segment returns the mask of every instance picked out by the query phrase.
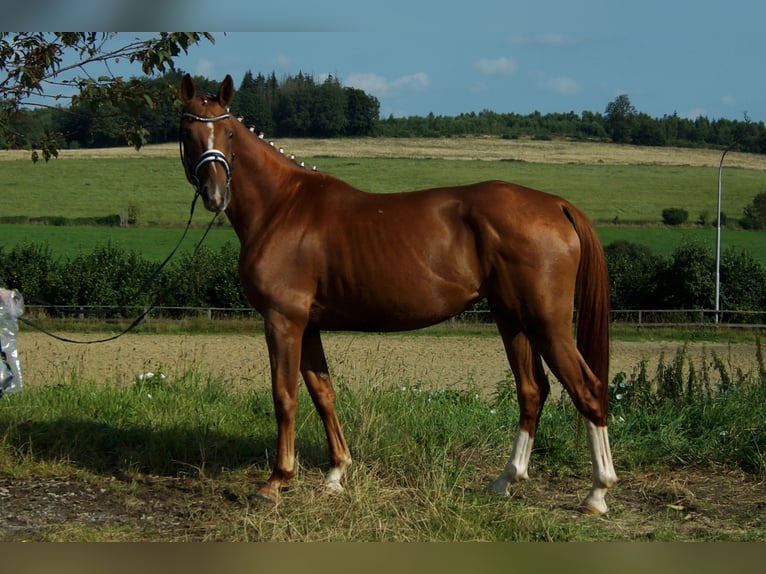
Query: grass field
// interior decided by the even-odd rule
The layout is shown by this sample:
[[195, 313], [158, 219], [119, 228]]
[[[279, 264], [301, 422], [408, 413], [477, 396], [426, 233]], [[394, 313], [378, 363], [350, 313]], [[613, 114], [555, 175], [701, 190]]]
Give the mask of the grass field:
[[[303, 159], [362, 189], [382, 193], [500, 178], [559, 194], [580, 205], [597, 224], [604, 243], [624, 239], [646, 244], [660, 255], [667, 255], [685, 237], [697, 237], [714, 246], [714, 231], [710, 226], [669, 229], [660, 225], [662, 208], [684, 207], [693, 223], [703, 214], [708, 221], [713, 221], [717, 209], [718, 151], [580, 143], [516, 141], [488, 137], [430, 140], [287, 140], [283, 143]], [[136, 249], [152, 259], [162, 259], [181, 234], [177, 229], [187, 221], [193, 193], [183, 175], [174, 145], [148, 147], [137, 153], [131, 149], [63, 151], [60, 160], [35, 165], [19, 152], [0, 152], [0, 172], [7, 196], [18, 200], [6, 201], [0, 214], [2, 218], [53, 216], [68, 218], [110, 216], [130, 209], [137, 214], [137, 226], [126, 228], [0, 224], [0, 243], [7, 249], [18, 243], [48, 243], [55, 254], [67, 257], [91, 250], [94, 244], [108, 241], [127, 249]], [[766, 157], [732, 153], [725, 158], [723, 211], [735, 221], [754, 195], [766, 189]], [[724, 229], [723, 245], [749, 250], [761, 263], [766, 263], [765, 233]], [[213, 231], [207, 242], [214, 248], [235, 237], [227, 228]], [[200, 208], [194, 218], [195, 226], [204, 227], [211, 217]], [[188, 248], [195, 244], [191, 233]]]
[[[80, 254], [93, 252], [94, 245], [108, 243], [127, 250], [135, 249], [148, 259], [158, 261], [164, 259], [181, 237], [183, 229], [171, 227], [114, 227], [108, 228], [92, 226], [49, 226], [25, 224], [0, 224], [0, 242], [7, 250], [18, 244], [40, 243], [48, 245], [55, 257], [72, 258]], [[609, 226], [597, 226], [598, 233], [604, 245], [620, 239], [646, 245], [657, 255], [668, 257], [680, 242], [686, 239], [700, 242], [715, 250], [715, 228], [686, 227], [681, 229], [662, 226]], [[748, 231], [724, 228], [722, 235], [722, 247], [748, 251], [758, 261], [766, 267], [766, 231]], [[204, 243], [210, 249], [217, 250], [227, 242], [236, 244], [237, 239], [232, 229], [227, 225], [211, 229]], [[197, 227], [190, 229], [180, 251], [191, 251], [202, 236], [204, 230]]]
[[[542, 164], [521, 162], [424, 159], [340, 158], [320, 158], [320, 168], [364, 190], [382, 193], [448, 185], [455, 185], [490, 179], [503, 179], [558, 194], [576, 203], [596, 222], [660, 223], [663, 208], [684, 207], [694, 222], [703, 211], [711, 218], [717, 208], [717, 167], [575, 164]], [[42, 165], [24, 161], [0, 162], [0, 172], [7, 195], [19, 201], [6, 201], [1, 216], [59, 216], [71, 218], [115, 215], [130, 207], [138, 211], [138, 223], [146, 225], [180, 225], [186, 221], [193, 193], [176, 158], [149, 158], [144, 160], [98, 159], [59, 160]], [[766, 172], [736, 168], [726, 170], [724, 211], [733, 219], [740, 217], [743, 209], [757, 193], [766, 189]]]
[[[740, 371], [710, 353], [693, 356], [684, 347], [615, 380], [609, 427], [620, 482], [609, 494], [610, 513], [600, 517], [582, 517], [574, 510], [588, 486], [590, 472], [585, 438], [577, 432], [571, 400], [556, 393], [545, 407], [531, 462], [529, 482], [514, 486], [511, 499], [490, 495], [484, 488], [506, 462], [518, 415], [514, 392], [507, 381], [497, 381], [490, 394], [470, 384], [452, 388], [424, 386], [402, 375], [398, 358], [376, 349], [376, 337], [356, 341], [367, 349], [354, 364], [337, 352], [334, 362], [347, 361], [334, 371], [340, 414], [354, 459], [342, 493], [333, 497], [320, 489], [327, 456], [323, 430], [306, 392], [301, 388], [297, 427], [298, 475], [276, 508], [247, 497], [268, 474], [275, 443], [273, 408], [267, 383], [236, 384], [196, 363], [182, 344], [165, 355], [188, 361], [187, 369], [156, 370], [156, 377], [131, 377], [144, 358], [131, 341], [116, 341], [112, 346], [126, 361], [135, 352], [135, 362], [114, 376], [91, 379], [81, 371], [61, 369], [48, 380], [0, 400], [0, 541], [762, 541], [766, 541], [763, 493], [766, 387], [762, 355], [755, 369]], [[409, 339], [406, 352], [422, 367], [429, 337]], [[204, 341], [195, 341], [208, 365], [216, 364]]]

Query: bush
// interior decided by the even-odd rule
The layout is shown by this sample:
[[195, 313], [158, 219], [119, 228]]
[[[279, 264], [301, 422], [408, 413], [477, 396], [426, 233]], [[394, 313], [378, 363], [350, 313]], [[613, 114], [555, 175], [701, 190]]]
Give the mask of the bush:
[[141, 305], [149, 302], [149, 294], [142, 288], [145, 280], [149, 277], [155, 266], [153, 262], [148, 261], [138, 252], [124, 250], [111, 244], [97, 245], [92, 253], [78, 256], [64, 264], [61, 269], [62, 286], [60, 290], [61, 304], [70, 305], [85, 305], [122, 306]]
[[715, 258], [706, 245], [692, 240], [684, 240], [674, 251], [666, 267], [660, 276], [658, 287], [663, 299], [663, 307], [671, 309], [708, 309], [714, 307], [715, 275]]
[[[70, 259], [54, 258], [47, 245], [20, 245], [7, 252], [0, 244], [0, 286], [18, 289], [29, 303], [75, 306], [88, 305], [129, 307], [157, 302], [160, 306], [242, 308], [249, 307], [240, 283], [238, 271], [238, 247], [228, 242], [219, 251], [203, 247], [196, 255], [182, 252], [160, 272], [150, 286], [145, 284], [157, 268], [157, 262], [147, 260], [139, 252], [123, 250], [111, 244], [97, 245], [92, 251]], [[604, 248], [609, 270], [613, 309], [710, 309], [713, 305], [715, 258], [706, 245], [685, 240], [668, 259], [655, 255], [646, 246], [617, 240]], [[766, 270], [749, 254], [728, 249], [724, 252], [721, 264], [721, 307], [733, 311], [763, 310], [766, 306]], [[478, 310], [490, 309], [485, 298], [474, 306]]]
[[643, 309], [655, 307], [658, 297], [657, 292], [657, 278], [664, 267], [663, 260], [658, 256], [654, 255], [648, 247], [627, 241], [620, 240], [607, 245], [604, 250], [609, 271], [612, 308], [617, 309]]
[[59, 294], [62, 281], [58, 260], [54, 258], [47, 244], [30, 243], [16, 246], [6, 254], [0, 245], [0, 287], [18, 289], [28, 303], [37, 302], [49, 302]]
[[751, 203], [744, 208], [743, 213], [743, 218], [741, 222], [742, 227], [746, 229], [756, 229], [754, 230], [766, 229], [766, 191], [756, 195]]
[[667, 208], [662, 211], [662, 219], [664, 224], [669, 225], [678, 225], [683, 223], [688, 220], [688, 213], [685, 209], [679, 208]]

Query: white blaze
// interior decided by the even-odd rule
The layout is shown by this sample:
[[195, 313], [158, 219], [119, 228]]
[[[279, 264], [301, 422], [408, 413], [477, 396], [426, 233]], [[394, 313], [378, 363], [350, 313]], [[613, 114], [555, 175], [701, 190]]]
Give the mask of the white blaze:
[[214, 149], [214, 135], [215, 133], [214, 126], [213, 122], [207, 122], [207, 126], [209, 131], [208, 142], [208, 150], [210, 150]]

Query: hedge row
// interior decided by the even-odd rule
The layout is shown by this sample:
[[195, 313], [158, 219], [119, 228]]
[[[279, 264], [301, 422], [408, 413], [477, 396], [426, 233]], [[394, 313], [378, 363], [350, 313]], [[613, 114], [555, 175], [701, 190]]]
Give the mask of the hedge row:
[[[146, 284], [159, 264], [145, 259], [139, 252], [126, 250], [108, 244], [96, 246], [92, 252], [69, 259], [55, 259], [47, 245], [33, 243], [17, 246], [7, 252], [0, 246], [0, 286], [18, 289], [28, 303], [53, 305], [122, 306], [151, 305], [154, 301], [163, 306], [240, 308], [248, 306], [238, 279], [238, 248], [228, 242], [218, 251], [202, 248], [196, 255], [182, 254], [168, 264], [150, 285]], [[658, 257], [643, 245], [618, 240], [605, 248], [610, 274], [613, 309], [713, 309], [715, 302], [715, 257], [708, 248], [697, 242], [687, 241], [679, 245], [669, 258]], [[746, 252], [729, 249], [723, 253], [721, 261], [721, 309], [756, 311], [766, 309], [766, 270]]]

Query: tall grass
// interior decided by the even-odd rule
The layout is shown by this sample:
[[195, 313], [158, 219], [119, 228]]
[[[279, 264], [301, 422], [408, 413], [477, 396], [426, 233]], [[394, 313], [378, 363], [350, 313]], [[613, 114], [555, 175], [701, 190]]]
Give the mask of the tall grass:
[[744, 373], [740, 368], [734, 369], [726, 359], [713, 353], [703, 356], [699, 364], [694, 364], [688, 355], [686, 346], [681, 346], [671, 359], [660, 356], [654, 377], [649, 376], [647, 363], [641, 362], [628, 377], [625, 373], [618, 374], [610, 385], [613, 427], [620, 439], [622, 451], [631, 455], [621, 459], [624, 465], [633, 468], [649, 465], [712, 467], [734, 467], [759, 476], [766, 476], [766, 425], [763, 418], [766, 413], [766, 374], [761, 341], [757, 338], [757, 371]]
[[[175, 381], [156, 374], [124, 385], [84, 381], [76, 372], [54, 385], [28, 389], [0, 400], [0, 476], [10, 479], [65, 473], [97, 477], [184, 476], [207, 481], [211, 493], [229, 492], [240, 503], [199, 512], [205, 530], [204, 539], [249, 540], [459, 541], [474, 540], [600, 540], [632, 538], [618, 519], [583, 521], [572, 512], [589, 481], [590, 470], [584, 436], [577, 432], [577, 414], [566, 396], [546, 404], [532, 459], [533, 482], [518, 487], [511, 503], [486, 493], [483, 486], [505, 465], [518, 417], [513, 385], [501, 385], [490, 398], [470, 390], [430, 391], [399, 382], [389, 374], [365, 390], [354, 390], [342, 379], [337, 382], [339, 412], [355, 461], [347, 477], [345, 493], [336, 498], [320, 494], [323, 471], [327, 468], [324, 432], [303, 390], [297, 423], [298, 476], [278, 507], [264, 510], [245, 496], [268, 474], [274, 456], [275, 432], [271, 399], [267, 390], [234, 391], [216, 379], [190, 371]], [[610, 426], [617, 472], [644, 470], [732, 469], [766, 478], [766, 367], [758, 344], [759, 370], [748, 373], [732, 371], [723, 357], [712, 356], [693, 366], [683, 346], [671, 359], [661, 359], [652, 375], [646, 362], [612, 380]], [[67, 532], [71, 540], [93, 537], [93, 532]], [[664, 536], [674, 540], [674, 524], [669, 524]], [[551, 482], [561, 491], [551, 503]], [[766, 536], [764, 531], [753, 530], [749, 536]]]

